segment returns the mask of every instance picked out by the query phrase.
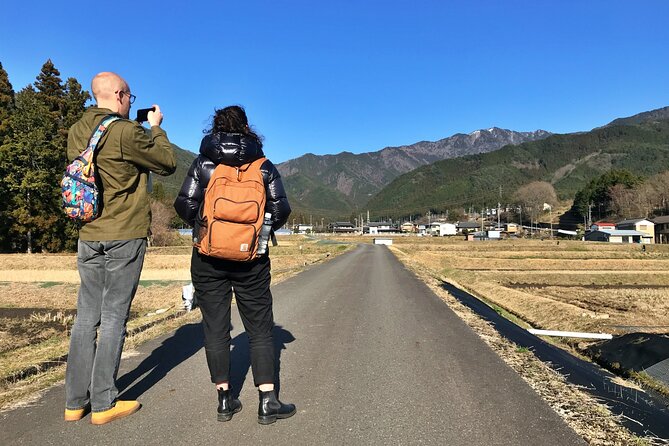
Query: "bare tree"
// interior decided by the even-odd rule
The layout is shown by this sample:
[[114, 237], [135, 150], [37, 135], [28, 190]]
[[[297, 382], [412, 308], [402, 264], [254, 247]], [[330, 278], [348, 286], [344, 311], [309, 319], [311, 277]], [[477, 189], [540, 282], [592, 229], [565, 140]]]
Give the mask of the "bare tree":
[[669, 212], [669, 170], [649, 178], [646, 182], [649, 186], [650, 190], [649, 194], [652, 201], [653, 207], [663, 213]]
[[152, 218], [151, 225], [151, 244], [154, 246], [168, 246], [178, 244], [179, 237], [176, 231], [170, 227], [170, 223], [176, 214], [173, 208], [159, 201], [151, 200], [151, 207]]
[[609, 188], [610, 204], [610, 210], [613, 216], [619, 219], [628, 219], [637, 214], [638, 208], [635, 198], [636, 192], [634, 189], [627, 188], [624, 184], [617, 184]]
[[555, 206], [558, 202], [554, 187], [550, 183], [541, 181], [535, 181], [521, 187], [514, 193], [514, 200], [522, 206], [522, 212], [530, 218], [531, 222], [536, 222], [540, 216], [545, 212], [545, 204], [551, 206]]

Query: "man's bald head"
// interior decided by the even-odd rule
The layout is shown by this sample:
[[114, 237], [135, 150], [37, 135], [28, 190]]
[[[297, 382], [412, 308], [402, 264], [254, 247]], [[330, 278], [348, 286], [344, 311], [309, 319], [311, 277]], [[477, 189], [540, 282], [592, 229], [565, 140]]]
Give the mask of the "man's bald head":
[[[128, 96], [130, 92], [129, 86], [125, 80], [115, 73], [111, 72], [101, 72], [94, 77], [91, 84], [91, 88], [98, 107], [109, 109], [120, 114], [126, 118], [130, 107], [128, 101]], [[119, 96], [119, 92], [123, 92], [125, 96]]]
[[120, 76], [112, 72], [101, 72], [94, 77], [91, 84], [93, 95], [98, 102], [101, 100], [113, 100], [116, 91], [127, 90], [128, 85]]

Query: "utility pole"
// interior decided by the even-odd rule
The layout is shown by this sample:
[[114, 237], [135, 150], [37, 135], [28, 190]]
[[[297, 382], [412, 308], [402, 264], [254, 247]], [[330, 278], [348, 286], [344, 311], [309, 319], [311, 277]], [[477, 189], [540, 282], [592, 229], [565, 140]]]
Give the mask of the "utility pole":
[[499, 189], [499, 197], [497, 211], [497, 218], [498, 222], [497, 229], [499, 230], [501, 226], [500, 216], [501, 204], [502, 191], [502, 187], [500, 184]]

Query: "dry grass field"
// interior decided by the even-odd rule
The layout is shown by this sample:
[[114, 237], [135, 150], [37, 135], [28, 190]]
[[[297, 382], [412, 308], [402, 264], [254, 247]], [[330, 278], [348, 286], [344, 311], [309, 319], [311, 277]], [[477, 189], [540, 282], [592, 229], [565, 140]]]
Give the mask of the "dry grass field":
[[[50, 369], [55, 364], [62, 363], [68, 349], [68, 335], [74, 321], [79, 281], [76, 265], [76, 254], [0, 254], [0, 409], [25, 396], [62, 378], [63, 365]], [[181, 288], [190, 282], [191, 247], [150, 248], [147, 253], [139, 287], [132, 307], [128, 326], [129, 334], [125, 350], [130, 350], [143, 341], [184, 324], [199, 320], [199, 311], [185, 313], [182, 308]], [[279, 238], [279, 245], [271, 248], [273, 283], [277, 283], [299, 272], [309, 265], [329, 259], [348, 249], [353, 245], [297, 236]], [[40, 368], [50, 370], [34, 374]]]
[[431, 238], [395, 238], [393, 248], [402, 260], [427, 268], [437, 277], [442, 277], [516, 316], [536, 328], [555, 330], [596, 332], [616, 334], [631, 332], [669, 333], [669, 245], [647, 245], [644, 253], [639, 245], [628, 245], [575, 241], [536, 240], [466, 241], [461, 239]]

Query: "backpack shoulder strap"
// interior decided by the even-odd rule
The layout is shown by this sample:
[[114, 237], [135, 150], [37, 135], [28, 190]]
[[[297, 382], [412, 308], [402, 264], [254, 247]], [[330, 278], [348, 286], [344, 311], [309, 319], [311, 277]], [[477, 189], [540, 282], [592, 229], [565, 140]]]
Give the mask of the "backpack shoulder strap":
[[87, 148], [91, 148], [94, 152], [97, 148], [97, 144], [102, 136], [113, 122], [122, 119], [117, 115], [109, 115], [104, 117], [95, 129], [89, 139], [89, 142]]

